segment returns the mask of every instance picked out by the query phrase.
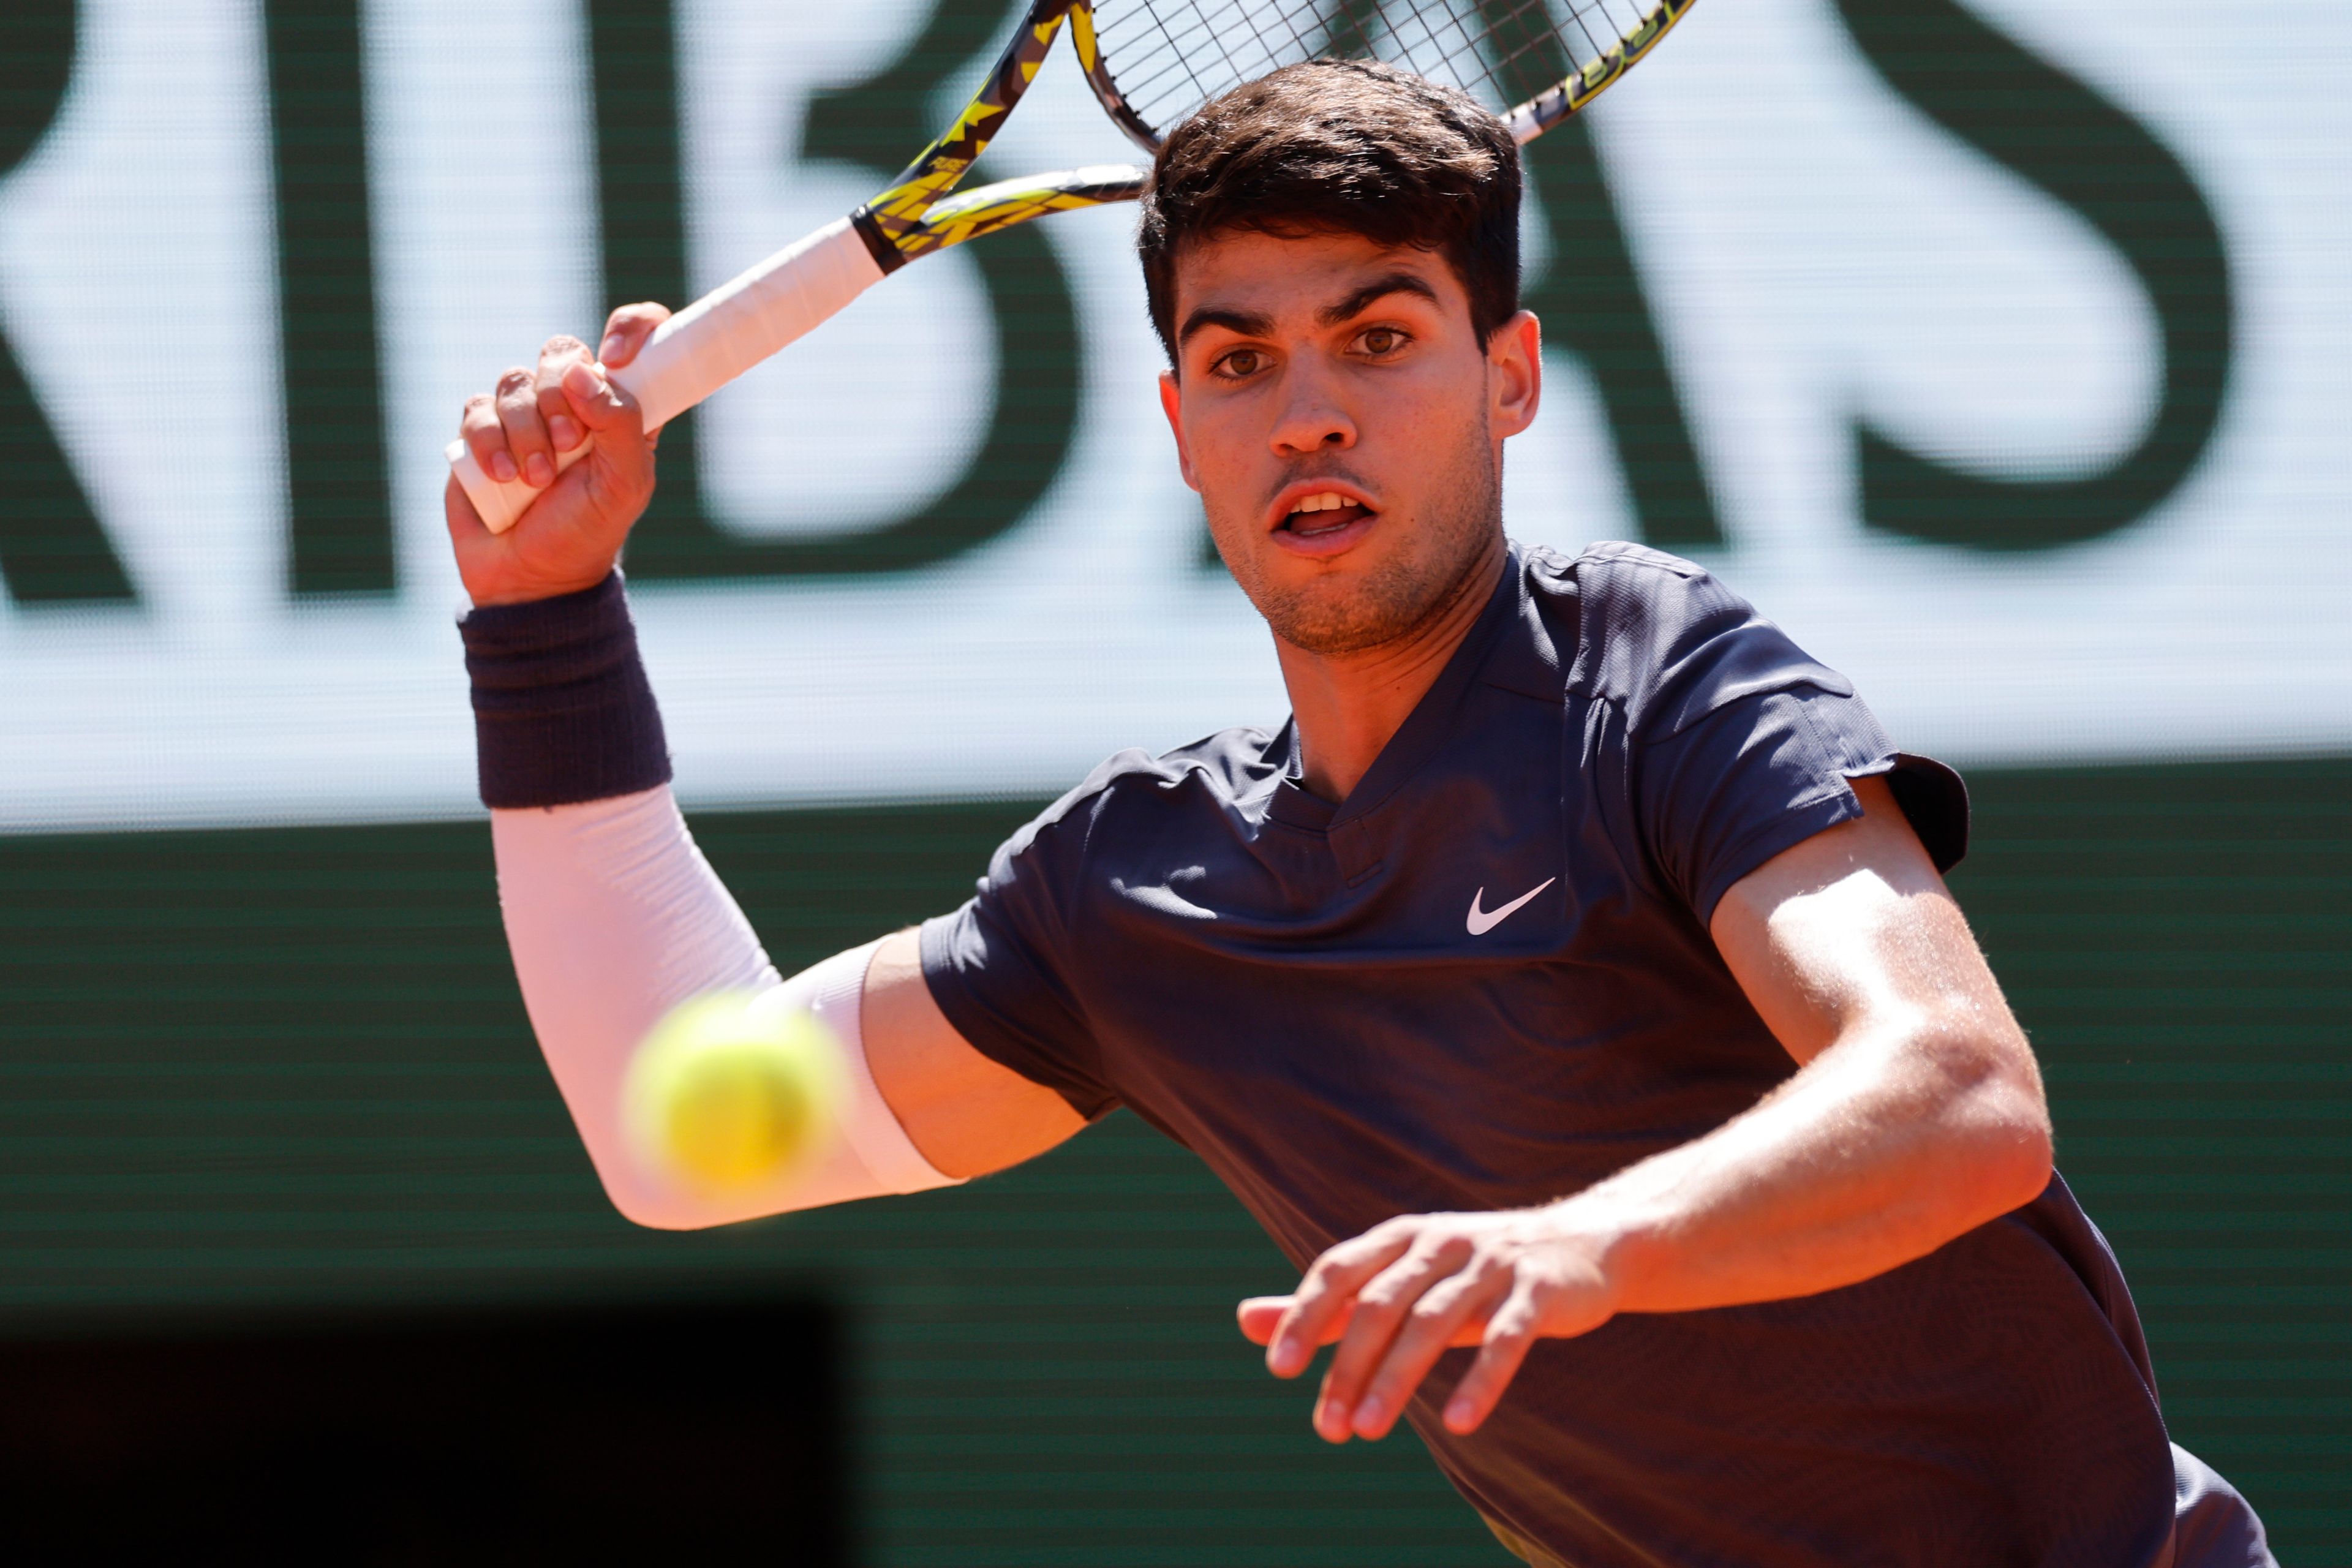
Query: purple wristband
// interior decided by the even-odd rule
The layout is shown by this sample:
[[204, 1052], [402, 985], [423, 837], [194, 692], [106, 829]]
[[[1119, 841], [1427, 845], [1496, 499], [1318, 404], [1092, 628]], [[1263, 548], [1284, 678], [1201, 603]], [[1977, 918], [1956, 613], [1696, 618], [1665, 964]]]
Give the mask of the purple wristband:
[[592, 589], [529, 603], [473, 608], [460, 621], [476, 721], [479, 790], [484, 805], [496, 808], [558, 805], [633, 794], [668, 782], [672, 775], [660, 714], [641, 661], [620, 574], [617, 570]]

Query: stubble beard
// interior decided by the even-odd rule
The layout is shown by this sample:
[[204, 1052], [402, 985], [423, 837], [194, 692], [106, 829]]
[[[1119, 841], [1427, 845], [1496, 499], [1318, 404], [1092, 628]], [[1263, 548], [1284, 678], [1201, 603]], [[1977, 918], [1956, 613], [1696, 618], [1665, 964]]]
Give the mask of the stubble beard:
[[1335, 577], [1293, 588], [1246, 579], [1239, 584], [1278, 639], [1307, 652], [1326, 657], [1357, 654], [1410, 638], [1443, 616], [1477, 571], [1489, 542], [1500, 527], [1499, 476], [1492, 445], [1483, 426], [1454, 454], [1427, 512], [1417, 520], [1381, 520], [1375, 526], [1413, 526], [1421, 547], [1391, 550], [1370, 571], [1352, 580]]

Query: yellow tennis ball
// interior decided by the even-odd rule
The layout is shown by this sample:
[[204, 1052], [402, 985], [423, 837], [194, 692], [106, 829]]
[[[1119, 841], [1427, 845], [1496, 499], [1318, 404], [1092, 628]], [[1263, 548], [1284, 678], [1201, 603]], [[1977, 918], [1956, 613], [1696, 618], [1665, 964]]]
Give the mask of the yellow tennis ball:
[[722, 991], [693, 998], [667, 1013], [640, 1044], [624, 1083], [625, 1115], [638, 1158], [670, 1183], [713, 1196], [740, 1195], [767, 1186], [818, 1157], [828, 1144], [847, 1082], [841, 1044], [831, 1029], [804, 1008], [784, 1006], [778, 992]]

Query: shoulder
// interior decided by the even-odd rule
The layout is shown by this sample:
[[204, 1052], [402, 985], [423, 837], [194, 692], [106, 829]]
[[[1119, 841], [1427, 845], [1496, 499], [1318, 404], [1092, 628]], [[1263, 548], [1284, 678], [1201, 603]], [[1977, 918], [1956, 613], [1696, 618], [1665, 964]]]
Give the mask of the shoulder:
[[1156, 813], [1206, 804], [1218, 810], [1251, 790], [1270, 785], [1279, 768], [1266, 758], [1274, 736], [1266, 729], [1244, 726], [1227, 729], [1157, 755], [1136, 747], [1116, 752], [1006, 841], [1000, 857], [1019, 857], [1036, 850], [1051, 854], [1083, 854], [1097, 837], [1139, 812]]
[[1527, 570], [1536, 595], [1573, 604], [1574, 632], [1565, 678], [1569, 693], [1620, 704], [1634, 729], [1670, 735], [1738, 696], [1809, 686], [1843, 697], [1854, 694], [1845, 677], [1813, 659], [1747, 600], [1698, 563], [1638, 544], [1602, 541], [1572, 556], [1545, 548], [1528, 551]]
[[1574, 597], [1578, 606], [1577, 633], [1567, 675], [1572, 689], [1626, 701], [1642, 698], [1691, 648], [1753, 624], [1766, 625], [1749, 603], [1696, 563], [1641, 545], [1619, 541], [1591, 543], [1573, 557], [1553, 551], [1530, 552], [1530, 578], [1538, 590]]

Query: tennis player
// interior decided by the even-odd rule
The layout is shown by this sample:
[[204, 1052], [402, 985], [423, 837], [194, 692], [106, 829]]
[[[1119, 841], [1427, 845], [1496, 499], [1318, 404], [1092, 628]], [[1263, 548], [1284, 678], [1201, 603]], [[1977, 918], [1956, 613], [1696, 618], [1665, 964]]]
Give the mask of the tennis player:
[[[1851, 686], [1696, 565], [1628, 543], [1567, 555], [1510, 542], [1500, 512], [1502, 450], [1539, 402], [1539, 324], [1517, 305], [1519, 168], [1509, 134], [1472, 100], [1384, 67], [1318, 62], [1235, 90], [1173, 133], [1157, 162], [1139, 237], [1177, 458], [1230, 571], [1268, 624], [1294, 711], [1278, 729], [1233, 728], [1161, 756], [1121, 752], [1003, 845], [963, 908], [782, 979], [687, 834], [614, 561], [654, 486], [654, 442], [600, 367], [625, 363], [666, 312], [648, 304], [615, 311], [599, 355], [564, 337], [466, 407], [463, 434], [484, 468], [546, 489], [512, 532], [488, 533], [453, 482], [449, 526], [474, 608], [463, 624], [507, 926], [532, 1023], [602, 1179], [622, 1212], [648, 1226], [686, 1226], [961, 1181], [1022, 1163], [1124, 1104], [1208, 1162], [1304, 1273], [1292, 1295], [1242, 1303], [1241, 1326], [1286, 1378], [1337, 1341], [1311, 1419], [1324, 1439], [1380, 1438], [1406, 1419], [1504, 1543], [1533, 1564], [2079, 1564], [2085, 1568], [2235, 1568], [2271, 1563], [2260, 1523], [2228, 1483], [2168, 1439], [2142, 1331], [2116, 1261], [2054, 1170], [2036, 1062], [1940, 877], [1964, 852], [1968, 803], [1951, 769], [1895, 748]], [[618, 1090], [632, 1046], [669, 1005], [725, 984], [779, 987], [835, 1024], [858, 1078], [833, 1155], [784, 1189], [724, 1203], [663, 1189], [629, 1157]], [[557, 480], [551, 458], [593, 434], [594, 452]]]

